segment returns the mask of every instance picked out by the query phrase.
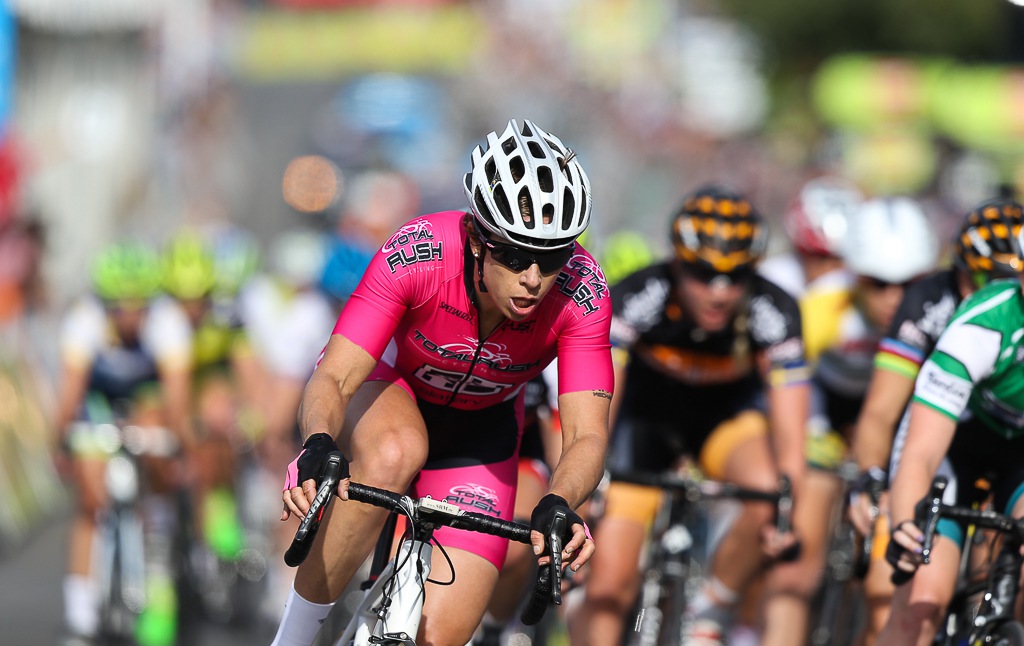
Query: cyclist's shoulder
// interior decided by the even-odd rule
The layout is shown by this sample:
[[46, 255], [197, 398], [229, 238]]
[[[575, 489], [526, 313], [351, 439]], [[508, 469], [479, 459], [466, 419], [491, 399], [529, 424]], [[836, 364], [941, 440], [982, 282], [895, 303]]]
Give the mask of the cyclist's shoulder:
[[653, 264], [633, 272], [614, 284], [611, 290], [617, 302], [635, 294], [655, 292], [659, 294], [666, 295], [670, 292], [673, 281], [670, 263], [666, 261]]
[[673, 281], [669, 262], [661, 262], [641, 269], [625, 277], [611, 288], [612, 301], [616, 317], [631, 320], [649, 322], [663, 315], [671, 294]]
[[418, 215], [409, 220], [396, 230], [381, 246], [378, 252], [386, 255], [390, 254], [401, 248], [419, 244], [428, 244], [440, 241], [460, 241], [464, 236], [463, 222], [467, 214], [463, 211], [450, 210]]
[[750, 285], [750, 305], [753, 325], [758, 318], [759, 312], [767, 316], [780, 315], [799, 319], [800, 309], [797, 299], [789, 292], [762, 275], [755, 275]]
[[1002, 279], [990, 282], [962, 302], [953, 318], [954, 322], [965, 323], [997, 330], [1018, 330], [1024, 322], [1024, 298], [1019, 280], [1013, 279]]

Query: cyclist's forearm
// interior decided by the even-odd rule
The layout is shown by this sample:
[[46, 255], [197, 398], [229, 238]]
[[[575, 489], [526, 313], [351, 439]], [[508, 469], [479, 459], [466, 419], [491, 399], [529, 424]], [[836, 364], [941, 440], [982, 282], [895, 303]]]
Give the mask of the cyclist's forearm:
[[895, 429], [912, 393], [914, 382], [912, 378], [879, 367], [874, 372], [862, 411], [857, 421], [852, 443], [854, 459], [862, 470], [872, 467], [884, 468], [888, 462]]
[[596, 488], [603, 474], [609, 434], [608, 425], [610, 394], [602, 391], [582, 391], [559, 395], [559, 408], [562, 425], [562, 451], [551, 480], [550, 491], [564, 498], [574, 508], [583, 502]]
[[336, 438], [344, 420], [344, 415], [350, 397], [340, 390], [337, 383], [326, 374], [316, 372], [307, 384], [302, 396], [298, 413], [298, 421], [303, 442], [312, 435], [319, 433], [326, 433]]
[[598, 485], [603, 474], [604, 460], [607, 447], [607, 440], [596, 435], [576, 438], [571, 445], [563, 449], [558, 465], [552, 475], [549, 491], [563, 497], [574, 510], [591, 495]]
[[772, 446], [778, 470], [796, 481], [801, 479], [806, 467], [805, 452], [806, 429], [810, 398], [810, 386], [806, 384], [792, 384], [771, 388], [769, 392], [769, 423]]
[[853, 437], [852, 448], [853, 457], [861, 471], [874, 467], [885, 469], [888, 462], [893, 436], [893, 429], [896, 423], [886, 411], [880, 410], [878, 406], [867, 407], [871, 404], [866, 404], [857, 422]]
[[907, 438], [891, 490], [890, 499], [891, 517], [894, 523], [913, 518], [915, 505], [926, 495], [931, 482], [951, 442], [956, 430], [956, 421], [934, 409], [923, 404], [912, 404], [910, 424], [907, 434]]
[[167, 425], [186, 449], [194, 448], [198, 444], [197, 434], [192, 422], [191, 379], [192, 373], [190, 368], [183, 366], [161, 369], [160, 379], [165, 401], [165, 416]]

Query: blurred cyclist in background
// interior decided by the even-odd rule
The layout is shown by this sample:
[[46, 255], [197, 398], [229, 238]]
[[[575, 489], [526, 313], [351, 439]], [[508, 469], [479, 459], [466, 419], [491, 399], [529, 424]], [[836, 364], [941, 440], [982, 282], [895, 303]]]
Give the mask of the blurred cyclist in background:
[[[956, 589], [967, 525], [943, 517], [938, 522], [928, 564], [922, 567], [923, 529], [917, 526], [916, 510], [937, 475], [948, 465], [945, 503], [969, 507], [978, 500], [973, 484], [983, 477], [988, 483], [992, 510], [1018, 519], [1024, 516], [1024, 471], [1021, 467], [1024, 454], [1024, 365], [1020, 359], [1024, 354], [1024, 297], [1022, 293], [1021, 252], [1023, 228], [1015, 232], [1013, 220], [1020, 217], [1021, 205], [1005, 203], [984, 206], [976, 216], [992, 223], [990, 232], [1003, 238], [1004, 228], [1015, 245], [1009, 252], [977, 258], [981, 267], [991, 272], [1000, 263], [999, 273], [1019, 272], [1015, 279], [993, 280], [962, 301], [922, 364], [916, 379], [905, 431], [901, 428], [893, 449], [889, 510], [891, 529], [885, 559], [899, 572], [914, 578], [894, 591], [887, 621], [876, 643], [893, 646], [934, 644], [936, 632], [945, 627], [945, 611]], [[966, 233], [973, 245], [987, 246], [983, 232], [989, 227], [979, 227]], [[1013, 600], [1005, 611], [1014, 616], [1020, 612]], [[1012, 642], [1014, 637], [995, 637], [984, 642]], [[993, 576], [1002, 568], [997, 561], [991, 565]]]
[[849, 219], [865, 198], [857, 186], [840, 176], [823, 176], [812, 179], [803, 185], [784, 215], [784, 227], [793, 252], [774, 255], [766, 259], [759, 267], [760, 273], [799, 300], [810, 290], [844, 291], [851, 285], [852, 277], [846, 270], [841, 254], [841, 246], [847, 231]]
[[[853, 444], [853, 456], [861, 473], [850, 507], [851, 520], [862, 535], [866, 535], [874, 524], [875, 545], [865, 585], [865, 595], [869, 609], [862, 643], [867, 646], [874, 644], [889, 615], [889, 605], [894, 589], [889, 578], [893, 568], [883, 560], [889, 534], [887, 495], [876, 503], [866, 492], [870, 481], [885, 486], [893, 475], [906, 428], [905, 411], [914, 389], [914, 382], [925, 358], [934, 350], [940, 336], [962, 300], [995, 278], [1016, 278], [1021, 269], [1020, 252], [1015, 239], [1022, 226], [1022, 206], [1013, 199], [999, 198], [983, 201], [965, 215], [953, 243], [953, 266], [935, 273], [907, 287], [902, 301], [878, 347], [869, 389], [857, 420]], [[916, 575], [915, 586], [938, 589], [930, 581], [937, 570], [926, 568]], [[951, 474], [948, 464], [943, 466], [943, 473]], [[900, 431], [894, 446], [897, 425]]]
[[[55, 424], [71, 457], [76, 499], [70, 538], [68, 572], [64, 583], [65, 619], [70, 636], [68, 644], [88, 644], [99, 628], [99, 602], [91, 558], [98, 517], [108, 502], [104, 479], [107, 451], [96, 430], [99, 424], [125, 424], [170, 427], [187, 455], [196, 455], [197, 439], [189, 417], [192, 352], [192, 334], [186, 314], [172, 299], [156, 298], [161, 284], [161, 264], [154, 250], [135, 242], [112, 245], [99, 255], [92, 269], [93, 293], [76, 303], [64, 318], [60, 339], [62, 372]], [[173, 521], [171, 502], [152, 497], [146, 506], [148, 530], [169, 535]], [[176, 484], [169, 465], [150, 460], [145, 464], [150, 487], [157, 492], [168, 493]]]
[[236, 381], [249, 378], [257, 367], [236, 311], [222, 298], [215, 301], [214, 294], [218, 286], [217, 259], [208, 238], [198, 231], [186, 229], [178, 232], [166, 246], [162, 260], [162, 282], [165, 292], [176, 300], [187, 313], [193, 334], [192, 389], [199, 448], [195, 465], [197, 478], [193, 484], [194, 526], [201, 540], [191, 547], [194, 574], [204, 581], [198, 586], [208, 613], [227, 618], [231, 613], [229, 597], [221, 592], [215, 559], [233, 563], [244, 549], [244, 532], [239, 515], [236, 493], [239, 461], [245, 445], [238, 422], [245, 407]]
[[[790, 476], [799, 497], [804, 469], [803, 442], [809, 396], [798, 305], [790, 295], [755, 272], [765, 250], [767, 232], [763, 220], [746, 198], [728, 189], [708, 185], [688, 196], [670, 224], [675, 257], [635, 273], [618, 283], [611, 293], [614, 310], [612, 337], [616, 369], [615, 432], [609, 465], [624, 471], [658, 472], [676, 468], [687, 458], [696, 459], [706, 476], [764, 490], [775, 490], [780, 473]], [[660, 490], [613, 482], [608, 489], [604, 514], [594, 536], [600, 546], [585, 585], [586, 597], [568, 623], [574, 645], [620, 644], [624, 620], [635, 599], [639, 582], [638, 564], [645, 537], [660, 504]], [[684, 644], [703, 645], [722, 644], [741, 594], [764, 567], [766, 557], [772, 560], [796, 543], [793, 534], [779, 535], [772, 526], [773, 510], [768, 504], [746, 504], [712, 556], [706, 584], [689, 604]]]
[[813, 368], [811, 417], [808, 425], [806, 450], [809, 467], [799, 509], [793, 520], [803, 548], [798, 561], [779, 565], [774, 572], [786, 591], [767, 601], [764, 644], [803, 644], [809, 620], [809, 605], [823, 575], [834, 506], [840, 503], [843, 486], [835, 471], [846, 458], [847, 442], [871, 377], [873, 357], [879, 340], [888, 327], [906, 286], [935, 267], [938, 250], [932, 224], [920, 206], [908, 198], [884, 198], [848, 203], [853, 209], [834, 213], [833, 229], [844, 233], [831, 246], [841, 252], [853, 282], [843, 279], [841, 266], [831, 270], [832, 285], [824, 275], [807, 287], [800, 301], [806, 355]]

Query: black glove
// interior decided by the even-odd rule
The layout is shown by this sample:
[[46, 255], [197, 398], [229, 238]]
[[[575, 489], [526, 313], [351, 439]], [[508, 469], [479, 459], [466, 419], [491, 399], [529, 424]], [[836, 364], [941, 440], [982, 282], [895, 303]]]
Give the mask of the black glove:
[[546, 538], [550, 532], [555, 516], [558, 512], [562, 512], [566, 519], [565, 531], [562, 536], [563, 544], [567, 544], [573, 536], [572, 525], [579, 524], [585, 527], [584, 521], [576, 512], [571, 509], [565, 499], [550, 492], [540, 500], [533, 511], [531, 517], [531, 528], [543, 534]]
[[865, 493], [871, 495], [876, 498], [881, 492], [885, 491], [888, 484], [888, 475], [886, 471], [876, 466], [861, 472], [852, 484], [850, 488], [851, 494]]
[[898, 563], [902, 555], [908, 551], [895, 540], [894, 535], [904, 524], [909, 523], [913, 524], [913, 521], [905, 520], [894, 527], [890, 533], [890, 537], [885, 554], [885, 559], [893, 568], [893, 572], [890, 578], [893, 584], [898, 586], [903, 584], [913, 578], [915, 572], [908, 572], [898, 567]]
[[[307, 438], [303, 445], [303, 450], [297, 460], [299, 487], [304, 482], [311, 479], [319, 483], [327, 456], [332, 452], [340, 452], [333, 437], [326, 433], [316, 433]], [[345, 479], [350, 477], [348, 460], [342, 458], [340, 479]]]

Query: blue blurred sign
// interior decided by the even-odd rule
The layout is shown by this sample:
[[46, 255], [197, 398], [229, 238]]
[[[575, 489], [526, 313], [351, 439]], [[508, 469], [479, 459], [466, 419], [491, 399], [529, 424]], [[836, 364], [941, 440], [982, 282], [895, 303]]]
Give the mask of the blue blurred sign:
[[1, 138], [6, 132], [13, 106], [13, 99], [16, 76], [17, 28], [16, 22], [6, 0], [0, 0], [0, 136]]

